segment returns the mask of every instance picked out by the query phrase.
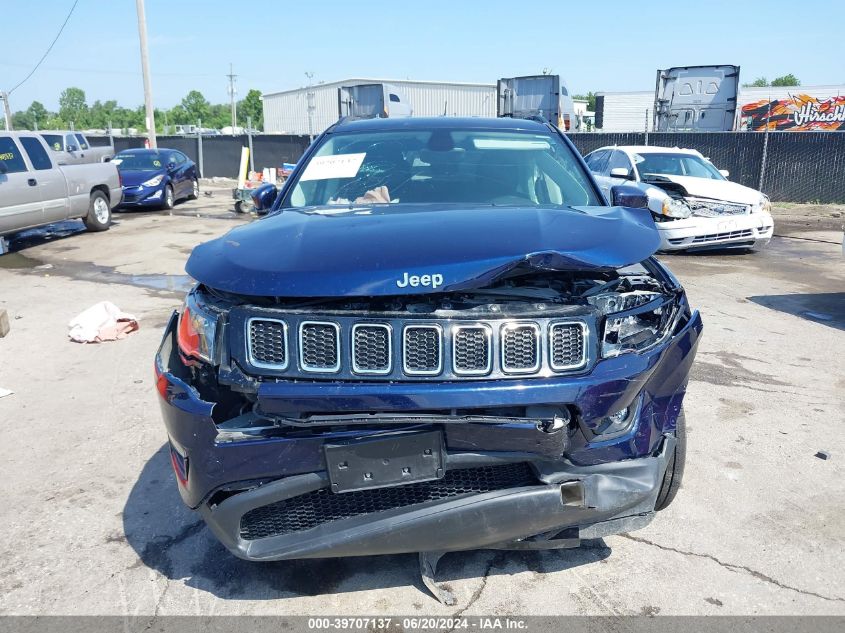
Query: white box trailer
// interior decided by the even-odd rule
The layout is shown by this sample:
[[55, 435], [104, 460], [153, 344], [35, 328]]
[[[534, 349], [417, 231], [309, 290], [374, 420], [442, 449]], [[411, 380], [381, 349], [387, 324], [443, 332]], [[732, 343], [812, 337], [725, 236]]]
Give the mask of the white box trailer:
[[497, 116], [519, 118], [540, 118], [553, 124], [563, 131], [577, 131], [580, 127], [580, 121], [575, 114], [573, 101], [565, 84], [558, 75], [538, 75], [499, 79], [497, 83]]
[[338, 117], [350, 119], [392, 118], [412, 116], [413, 110], [403, 92], [395, 85], [384, 83], [372, 83], [369, 84], [345, 85], [338, 88]]

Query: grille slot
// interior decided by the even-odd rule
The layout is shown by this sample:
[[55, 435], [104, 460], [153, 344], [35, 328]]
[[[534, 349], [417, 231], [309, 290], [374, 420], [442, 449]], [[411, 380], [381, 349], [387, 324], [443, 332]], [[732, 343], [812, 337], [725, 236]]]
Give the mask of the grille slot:
[[483, 375], [489, 373], [492, 367], [492, 332], [490, 327], [486, 325], [458, 325], [453, 328], [453, 340], [452, 345], [453, 371], [459, 375]]
[[438, 325], [416, 325], [405, 327], [403, 334], [403, 371], [409, 375], [436, 375], [441, 373], [443, 361], [442, 346], [442, 328]]
[[331, 322], [306, 321], [300, 324], [299, 333], [299, 358], [301, 367], [304, 371], [315, 372], [337, 372], [340, 368], [340, 345], [339, 326]]
[[392, 366], [392, 353], [391, 330], [389, 326], [382, 324], [355, 324], [352, 329], [352, 355], [353, 371], [362, 374], [389, 374]]
[[288, 364], [287, 337], [287, 324], [283, 321], [275, 319], [252, 318], [247, 321], [248, 354], [250, 363], [257, 367], [277, 369], [285, 369]]
[[501, 334], [501, 358], [502, 370], [507, 373], [532, 373], [539, 369], [541, 361], [540, 350], [540, 329], [535, 323], [516, 323], [503, 326]]
[[527, 463], [519, 463], [448, 471], [442, 479], [393, 487], [336, 494], [325, 488], [251, 510], [242, 516], [240, 524], [240, 534], [243, 539], [252, 540], [302, 531], [330, 522], [376, 512], [464, 495], [482, 493], [524, 486], [536, 485], [537, 481]]
[[551, 325], [549, 337], [550, 363], [553, 370], [558, 371], [580, 367], [586, 363], [585, 329], [581, 323], [559, 323]]

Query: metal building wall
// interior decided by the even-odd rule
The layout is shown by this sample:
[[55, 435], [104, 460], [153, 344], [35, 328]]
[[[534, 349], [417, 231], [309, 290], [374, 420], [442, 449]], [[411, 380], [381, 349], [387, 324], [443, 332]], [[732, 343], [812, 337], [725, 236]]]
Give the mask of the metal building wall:
[[641, 91], [639, 92], [617, 93], [598, 93], [604, 96], [603, 126], [601, 132], [640, 132], [646, 130], [646, 120], [650, 130], [652, 125], [654, 98], [654, 91]]
[[[339, 86], [360, 83], [388, 83], [396, 86], [404, 93], [414, 110], [414, 116], [442, 116], [445, 110], [447, 116], [496, 116], [496, 85], [406, 81], [379, 79], [349, 79], [325, 84], [314, 85], [310, 89], [314, 94], [314, 106], [312, 131], [315, 135], [337, 121], [337, 90]], [[309, 128], [307, 95], [309, 88], [305, 87], [294, 90], [263, 95], [264, 129], [266, 133], [309, 134]]]

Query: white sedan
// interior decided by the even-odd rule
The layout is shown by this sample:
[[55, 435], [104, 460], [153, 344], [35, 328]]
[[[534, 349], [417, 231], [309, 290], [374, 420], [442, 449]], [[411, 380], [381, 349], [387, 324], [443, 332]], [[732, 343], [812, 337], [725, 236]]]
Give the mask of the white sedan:
[[767, 244], [772, 237], [774, 225], [769, 198], [757, 190], [727, 180], [728, 172], [718, 170], [696, 150], [647, 146], [613, 146], [601, 148], [587, 155], [585, 159], [604, 194], [610, 200], [610, 187], [623, 184], [634, 185], [645, 191], [661, 237], [661, 251], [739, 247], [754, 248]]

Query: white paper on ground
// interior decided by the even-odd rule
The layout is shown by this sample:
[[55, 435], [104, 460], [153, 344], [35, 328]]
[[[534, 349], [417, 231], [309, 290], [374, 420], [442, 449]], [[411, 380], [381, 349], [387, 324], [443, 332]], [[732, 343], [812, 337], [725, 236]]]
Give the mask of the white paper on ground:
[[350, 178], [356, 176], [367, 153], [354, 153], [352, 154], [343, 154], [331, 156], [319, 156], [312, 159], [300, 179], [302, 181], [327, 179], [336, 178]]
[[68, 325], [69, 329], [68, 335], [73, 341], [87, 343], [121, 339], [139, 328], [138, 320], [135, 316], [121, 311], [117, 306], [110, 302], [104, 301], [92, 306], [75, 317]]
[[14, 392], [10, 390], [0, 387], [0, 398], [10, 395], [12, 395]]

